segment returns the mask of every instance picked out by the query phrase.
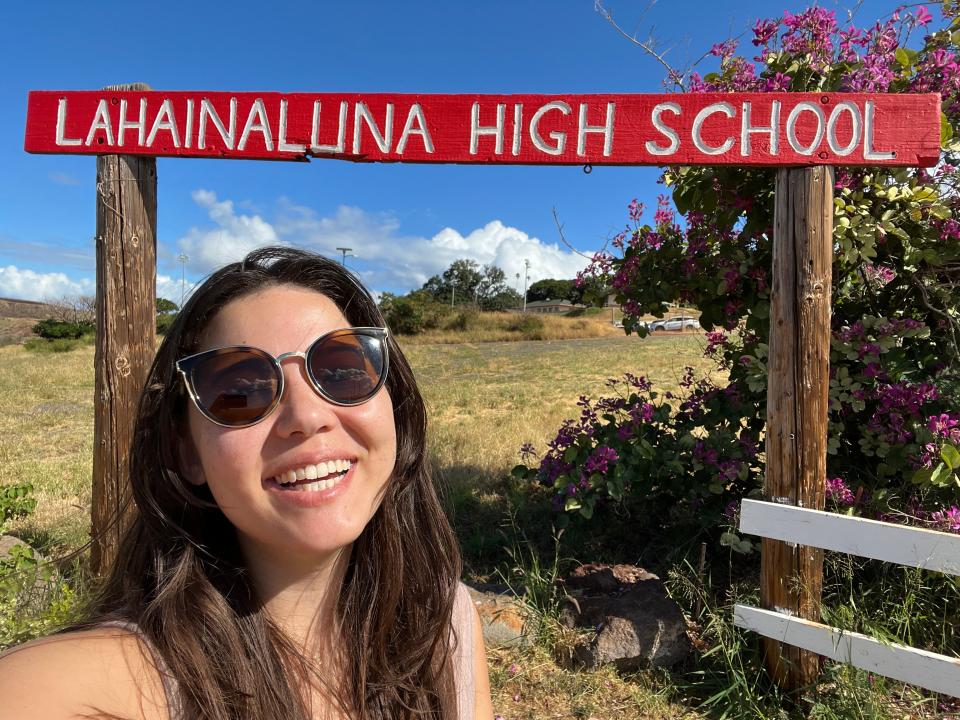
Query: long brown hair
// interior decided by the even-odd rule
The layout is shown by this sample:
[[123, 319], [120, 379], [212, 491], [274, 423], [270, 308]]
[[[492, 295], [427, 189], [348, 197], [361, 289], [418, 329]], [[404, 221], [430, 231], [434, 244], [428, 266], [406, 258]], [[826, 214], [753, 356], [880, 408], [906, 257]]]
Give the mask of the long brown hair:
[[[130, 485], [137, 510], [84, 627], [117, 617], [136, 623], [160, 653], [179, 686], [184, 717], [208, 720], [306, 720], [305, 680], [315, 670], [265, 613], [255, 594], [238, 549], [235, 531], [207, 490], [184, 481], [177, 450], [185, 423], [187, 398], [174, 366], [177, 359], [198, 351], [205, 331], [215, 314], [229, 302], [272, 285], [292, 285], [312, 289], [332, 299], [353, 326], [385, 326], [373, 297], [338, 263], [306, 251], [275, 247], [258, 250], [212, 274], [190, 297], [161, 343], [140, 401], [130, 456]], [[346, 677], [338, 679], [340, 711], [359, 718], [455, 718], [457, 713], [449, 650], [451, 615], [460, 567], [459, 549], [434, 489], [426, 459], [426, 412], [410, 367], [396, 343], [389, 338], [390, 366], [386, 384], [393, 401], [397, 441], [397, 460], [380, 507], [353, 546], [336, 606], [346, 652]]]

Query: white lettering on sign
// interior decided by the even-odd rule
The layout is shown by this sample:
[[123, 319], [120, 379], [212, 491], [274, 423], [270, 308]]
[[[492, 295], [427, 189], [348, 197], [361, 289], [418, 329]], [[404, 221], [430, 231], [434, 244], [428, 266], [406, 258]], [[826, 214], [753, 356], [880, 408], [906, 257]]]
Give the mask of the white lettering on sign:
[[769, 152], [773, 155], [778, 154], [780, 102], [776, 100], [771, 102], [770, 121], [770, 126], [754, 126], [751, 124], [752, 104], [748, 100], [742, 104], [741, 143], [741, 156], [749, 156], [751, 152], [750, 134], [758, 133], [766, 133], [770, 136]]
[[645, 143], [645, 147], [648, 152], [653, 155], [669, 155], [675, 153], [680, 146], [680, 139], [678, 134], [671, 128], [665, 124], [661, 117], [663, 112], [670, 112], [678, 116], [681, 114], [681, 107], [676, 103], [669, 102], [657, 104], [653, 109], [651, 116], [653, 127], [671, 141], [666, 147], [660, 146], [651, 140], [649, 140]]
[[893, 151], [876, 151], [873, 147], [874, 125], [874, 115], [875, 111], [874, 102], [869, 100], [865, 102], [864, 119], [864, 160], [886, 160], [895, 158], [897, 154]]
[[193, 134], [194, 112], [194, 100], [188, 98], [187, 103], [187, 117], [185, 127], [184, 147], [191, 148]]
[[280, 111], [278, 137], [278, 148], [280, 152], [290, 152], [301, 153], [305, 152], [305, 146], [301, 144], [291, 143], [287, 142], [288, 110], [288, 102], [285, 98], [280, 101]]
[[559, 155], [563, 153], [566, 141], [566, 132], [552, 131], [547, 134], [555, 143], [554, 147], [548, 146], [539, 133], [538, 125], [543, 115], [552, 110], [557, 110], [568, 116], [571, 112], [570, 106], [566, 103], [561, 101], [554, 101], [544, 105], [536, 111], [531, 119], [530, 128], [530, 137], [535, 147], [542, 152], [551, 155]]
[[732, 105], [726, 102], [720, 102], [709, 105], [698, 112], [694, 120], [692, 132], [692, 139], [695, 147], [701, 152], [708, 155], [719, 155], [729, 151], [733, 146], [736, 139], [732, 136], [728, 137], [721, 145], [715, 147], [706, 144], [701, 135], [703, 124], [708, 117], [716, 113], [721, 113], [732, 119], [736, 113]]
[[135, 121], [127, 121], [128, 104], [126, 99], [120, 100], [119, 120], [117, 128], [117, 145], [121, 147], [124, 145], [124, 136], [127, 129], [138, 129], [137, 142], [138, 145], [143, 145], [145, 141], [146, 127], [146, 108], [147, 102], [145, 98], [141, 98], [139, 104], [139, 119]]
[[[821, 162], [880, 164], [932, 159], [905, 143], [915, 141], [895, 105], [880, 95], [809, 95], [794, 99], [783, 95], [762, 99], [758, 94], [730, 94], [697, 99], [654, 96], [661, 102], [630, 106], [630, 96], [573, 96], [575, 103], [543, 96], [464, 96], [458, 105], [430, 105], [430, 95], [375, 96], [364, 102], [362, 96], [200, 93], [82, 94], [49, 92], [44, 95], [46, 118], [27, 134], [26, 148], [31, 152], [175, 154], [258, 157], [283, 159], [310, 154], [356, 156], [349, 159], [371, 161], [574, 163], [582, 161], [645, 164], [748, 163], [758, 165], [785, 165]], [[937, 151], [936, 143], [930, 141], [930, 154]]]
[[78, 138], [67, 138], [65, 135], [65, 128], [67, 111], [68, 107], [66, 98], [60, 98], [58, 101], [58, 110], [56, 128], [56, 146], [78, 146], [82, 144], [82, 140]]
[[108, 102], [105, 98], [99, 102], [98, 107], [86, 138], [85, 145], [90, 146], [94, 145], [94, 140], [97, 130], [103, 130], [106, 136], [106, 145], [114, 145], [112, 123], [110, 116]]
[[209, 99], [203, 98], [200, 104], [199, 121], [198, 149], [206, 148], [207, 119], [212, 122], [219, 133], [227, 149], [233, 150], [235, 142], [237, 107], [237, 98], [230, 98], [229, 109], [229, 132], [225, 127], [220, 117]]
[[334, 145], [320, 145], [319, 140], [320, 119], [321, 107], [321, 101], [318, 100], [314, 102], [312, 122], [310, 151], [313, 153], [319, 154], [324, 153], [343, 153], [345, 148], [345, 135], [347, 122], [348, 106], [348, 101], [340, 101], [338, 130], [337, 135], [337, 143]]
[[[415, 102], [410, 109], [396, 149], [398, 154], [403, 154], [410, 135], [415, 134], [420, 136], [423, 142], [425, 151], [429, 153], [434, 153], [434, 148], [432, 139], [427, 128], [421, 105]], [[414, 128], [414, 122], [418, 124]]]
[[501, 103], [497, 105], [496, 122], [495, 126], [482, 126], [479, 124], [480, 108], [480, 103], [476, 102], [472, 105], [471, 114], [470, 155], [476, 155], [478, 151], [478, 140], [481, 135], [495, 135], [495, 154], [500, 155], [503, 150], [503, 136], [506, 105]]
[[604, 147], [603, 154], [606, 158], [611, 154], [613, 142], [613, 132], [615, 104], [611, 102], [607, 103], [605, 124], [601, 126], [591, 126], [587, 124], [587, 103], [581, 103], [579, 109], [579, 116], [577, 150], [577, 154], [581, 156], [585, 154], [586, 136], [587, 133], [602, 133], [604, 136]]
[[262, 99], [257, 98], [251, 106], [237, 149], [242, 152], [246, 147], [251, 132], [260, 132], [263, 137], [265, 146], [268, 151], [273, 151], [274, 145], [271, 130], [267, 119], [266, 110]]
[[513, 156], [518, 156], [521, 148], [522, 128], [522, 120], [523, 106], [521, 102], [514, 105], [513, 130], [513, 134], [511, 152]]
[[[160, 130], [165, 130], [170, 133], [172, 143], [175, 148], [179, 148], [181, 144], [171, 100], [167, 99], [163, 103], [156, 116], [146, 141], [147, 147], [152, 147], [155, 141], [157, 134]], [[145, 107], [140, 114], [145, 115]]]
[[366, 124], [377, 146], [382, 153], [390, 152], [392, 137], [394, 107], [392, 103], [387, 103], [384, 130], [382, 134], [378, 126], [365, 102], [357, 102], [354, 111], [353, 155], [360, 155], [361, 119]]
[[[839, 156], [846, 156], [853, 152], [861, 140], [862, 126], [862, 118], [858, 107], [853, 103], [845, 101], [837, 104], [831, 113], [827, 125], [827, 140], [831, 151]], [[843, 112], [849, 113], [851, 119], [852, 131], [849, 143], [845, 146], [841, 147], [837, 138], [836, 125]]]
[[[825, 132], [826, 116], [822, 109], [817, 104], [809, 102], [799, 102], [788, 115], [785, 131], [788, 143], [792, 150], [802, 155], [811, 155], [822, 141]], [[810, 112], [815, 115], [817, 122], [817, 127], [812, 141], [807, 146], [803, 146], [796, 136], [796, 124], [802, 112]]]

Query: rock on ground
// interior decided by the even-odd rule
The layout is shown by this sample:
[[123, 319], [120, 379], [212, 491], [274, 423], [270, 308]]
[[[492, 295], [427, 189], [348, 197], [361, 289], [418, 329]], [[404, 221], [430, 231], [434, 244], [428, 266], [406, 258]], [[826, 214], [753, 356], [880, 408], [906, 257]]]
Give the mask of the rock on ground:
[[636, 566], [591, 564], [576, 569], [565, 582], [570, 594], [562, 612], [561, 620], [568, 628], [592, 631], [580, 637], [573, 649], [574, 659], [586, 667], [595, 667], [610, 663], [622, 670], [628, 671], [651, 667], [670, 667], [684, 660], [692, 646], [687, 635], [687, 623], [678, 605], [670, 598], [658, 577]]

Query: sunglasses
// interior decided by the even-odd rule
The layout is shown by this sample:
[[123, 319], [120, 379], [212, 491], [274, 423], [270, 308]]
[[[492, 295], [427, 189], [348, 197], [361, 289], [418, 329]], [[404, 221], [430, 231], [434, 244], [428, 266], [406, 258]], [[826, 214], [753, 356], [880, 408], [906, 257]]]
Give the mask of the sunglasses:
[[213, 349], [177, 360], [176, 367], [183, 378], [189, 394], [199, 411], [213, 423], [226, 427], [247, 427], [262, 421], [276, 408], [283, 395], [284, 379], [281, 362], [290, 357], [303, 358], [308, 377], [315, 391], [326, 400], [340, 406], [359, 405], [371, 399], [384, 384], [388, 370], [387, 329], [375, 327], [357, 327], [335, 330], [321, 335], [303, 352], [288, 352], [275, 357], [261, 349], [249, 346], [235, 346]]

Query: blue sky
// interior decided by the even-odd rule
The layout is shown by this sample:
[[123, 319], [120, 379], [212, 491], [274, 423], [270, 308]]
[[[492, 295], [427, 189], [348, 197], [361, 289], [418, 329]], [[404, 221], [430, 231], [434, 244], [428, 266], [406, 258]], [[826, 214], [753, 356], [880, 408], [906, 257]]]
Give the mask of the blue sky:
[[[29, 89], [95, 89], [111, 84], [141, 81], [163, 90], [322, 92], [529, 93], [662, 92], [663, 67], [621, 36], [595, 11], [593, 0], [450, 2], [352, 2], [222, 3], [36, 2], [5, 6], [0, 38], [0, 161], [0, 297], [42, 299], [94, 289], [95, 158], [27, 155], [23, 150], [26, 99]], [[337, 245], [355, 249], [347, 261], [375, 291], [406, 292], [459, 257], [497, 263], [513, 280], [527, 258], [531, 264], [530, 280], [572, 276], [585, 260], [561, 244], [552, 209], [560, 214], [566, 239], [580, 251], [591, 253], [625, 225], [627, 205], [634, 196], [652, 206], [659, 191], [657, 168], [596, 167], [589, 176], [577, 167], [365, 165], [324, 159], [306, 164], [163, 158], [159, 160], [158, 291], [178, 302], [181, 251], [190, 255], [185, 274], [189, 283], [259, 244], [284, 241], [335, 256]], [[645, 38], [652, 33], [674, 67], [686, 68], [715, 42], [740, 35], [748, 45], [755, 20], [805, 8], [809, 2], [734, 0], [640, 3], [611, 0], [605, 5], [621, 25]], [[897, 2], [866, 0], [856, 13], [862, 26], [892, 11]], [[843, 19], [853, 3], [820, 2]]]

